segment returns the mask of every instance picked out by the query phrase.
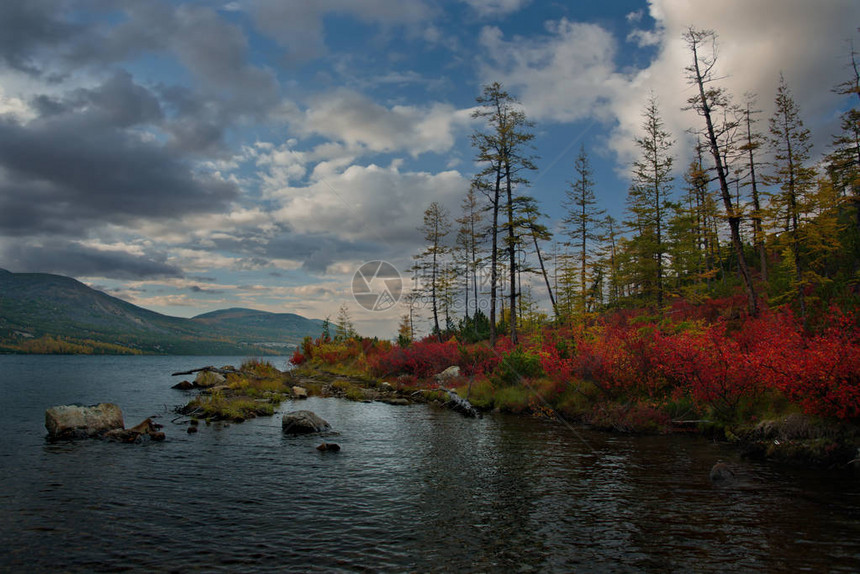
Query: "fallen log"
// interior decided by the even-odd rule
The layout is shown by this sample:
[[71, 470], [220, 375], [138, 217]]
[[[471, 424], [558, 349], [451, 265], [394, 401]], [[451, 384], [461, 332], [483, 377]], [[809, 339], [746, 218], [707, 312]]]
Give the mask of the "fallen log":
[[475, 418], [481, 418], [481, 414], [479, 412], [468, 400], [461, 397], [453, 390], [443, 387], [438, 387], [447, 393], [449, 397], [448, 405], [451, 409], [464, 415], [465, 416]]
[[231, 369], [227, 369], [217, 368], [209, 366], [199, 368], [186, 371], [176, 372], [171, 374], [171, 376], [188, 375], [204, 371], [213, 372], [224, 375], [231, 374], [243, 374], [247, 375], [251, 374], [239, 370]]

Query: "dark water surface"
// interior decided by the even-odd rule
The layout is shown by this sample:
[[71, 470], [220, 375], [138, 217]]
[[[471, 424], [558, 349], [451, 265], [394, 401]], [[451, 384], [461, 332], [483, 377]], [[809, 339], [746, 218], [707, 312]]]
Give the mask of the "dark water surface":
[[[575, 572], [860, 571], [860, 478], [849, 472], [800, 471], [740, 460], [729, 448], [695, 437], [633, 437], [596, 433], [526, 418], [490, 416], [478, 421], [427, 406], [400, 407], [313, 398], [296, 405], [284, 402], [280, 412], [307, 407], [328, 420], [339, 434], [325, 439], [342, 445], [341, 453], [318, 453], [319, 437], [284, 437], [279, 414], [236, 425], [201, 426], [198, 434], [188, 435], [184, 425], [171, 423], [173, 407], [188, 400], [186, 393], [171, 390], [171, 372], [212, 364], [239, 363], [239, 358], [163, 357], [76, 357], [0, 356], [0, 570], [15, 572], [68, 571], [254, 571]], [[45, 439], [44, 410], [53, 404], [115, 402], [123, 408], [127, 427], [157, 413], [167, 435], [166, 442], [130, 445], [94, 441], [50, 444]], [[714, 487], [708, 480], [708, 470], [720, 458], [734, 465], [740, 480], [731, 487]]]

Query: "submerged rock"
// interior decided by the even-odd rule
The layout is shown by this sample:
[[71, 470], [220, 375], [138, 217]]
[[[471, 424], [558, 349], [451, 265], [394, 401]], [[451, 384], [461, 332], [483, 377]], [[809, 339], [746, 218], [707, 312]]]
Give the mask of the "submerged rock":
[[720, 484], [724, 485], [733, 482], [735, 478], [735, 474], [727, 464], [722, 462], [717, 462], [712, 468], [709, 474], [710, 481], [716, 484]]
[[124, 428], [123, 416], [120, 407], [111, 403], [101, 403], [93, 406], [71, 405], [64, 405], [52, 407], [46, 410], [45, 417], [45, 425], [49, 434], [49, 438], [56, 439], [66, 439], [99, 437], [110, 431]]
[[409, 400], [404, 398], [384, 398], [379, 400], [387, 404], [397, 406], [407, 406], [411, 404]]
[[332, 429], [329, 423], [311, 411], [302, 410], [286, 413], [283, 415], [282, 424], [283, 431], [289, 434], [305, 434], [321, 432]]
[[153, 422], [151, 418], [148, 418], [137, 425], [128, 429], [115, 429], [105, 433], [104, 438], [121, 442], [133, 443], [137, 443], [147, 439], [155, 441], [161, 441], [165, 440], [165, 434], [159, 430], [162, 426]]
[[322, 451], [337, 452], [341, 450], [341, 448], [338, 444], [334, 443], [328, 443], [324, 442], [317, 446], [317, 450]]

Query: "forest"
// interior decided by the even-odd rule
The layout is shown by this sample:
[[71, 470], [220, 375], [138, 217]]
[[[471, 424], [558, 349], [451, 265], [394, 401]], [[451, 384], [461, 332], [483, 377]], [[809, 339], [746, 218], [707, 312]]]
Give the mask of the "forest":
[[[578, 150], [564, 204], [549, 209], [564, 222], [554, 238], [538, 200], [528, 195], [530, 173], [537, 169], [530, 151], [535, 129], [518, 102], [498, 82], [483, 87], [475, 114], [483, 126], [471, 135], [478, 171], [455, 219], [439, 202], [428, 205], [421, 228], [426, 248], [414, 256], [414, 283], [395, 343], [358, 337], [343, 307], [334, 332], [303, 342], [291, 362], [358, 371], [406, 387], [436, 386], [435, 375], [451, 365], [459, 365], [461, 376], [450, 384], [477, 406], [575, 419], [616, 429], [665, 431], [682, 422], [716, 424], [723, 428], [798, 415], [853, 424], [860, 418], [860, 327], [857, 302], [860, 261], [860, 69], [852, 51], [845, 82], [831, 88], [845, 98], [840, 127], [823, 156], [813, 157], [810, 136], [788, 84], [781, 76], [771, 118], [760, 118], [754, 93], [739, 98], [721, 87], [716, 33], [690, 28], [684, 36], [690, 57], [684, 73], [690, 88], [687, 104], [700, 121], [689, 128], [698, 143], [681, 179], [675, 176], [677, 144], [663, 126], [659, 101], [652, 95], [645, 101], [623, 221], [602, 212], [586, 148]], [[416, 337], [415, 321], [421, 312], [431, 325], [430, 335]]]

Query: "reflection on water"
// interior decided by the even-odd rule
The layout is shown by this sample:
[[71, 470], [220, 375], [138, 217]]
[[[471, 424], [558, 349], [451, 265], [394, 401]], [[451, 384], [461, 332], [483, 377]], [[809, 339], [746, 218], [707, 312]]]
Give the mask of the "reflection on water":
[[[19, 571], [312, 571], [619, 571], [860, 571], [860, 488], [852, 474], [786, 470], [737, 459], [731, 450], [695, 437], [627, 437], [572, 429], [551, 422], [496, 415], [476, 420], [424, 406], [401, 407], [312, 398], [301, 403], [333, 424], [341, 453], [318, 453], [319, 437], [284, 437], [278, 415], [235, 425], [202, 426], [199, 433], [189, 436], [182, 425], [171, 423], [173, 405], [184, 402], [185, 394], [171, 390], [169, 372], [239, 359], [156, 357], [0, 357], [2, 380], [0, 476], [0, 570]], [[127, 425], [159, 412], [168, 437], [164, 443], [129, 445], [96, 442], [46, 443], [43, 423], [44, 409], [56, 403], [114, 401], [124, 407]], [[719, 458], [734, 464], [739, 480], [730, 487], [717, 488], [708, 482], [709, 467]]]

